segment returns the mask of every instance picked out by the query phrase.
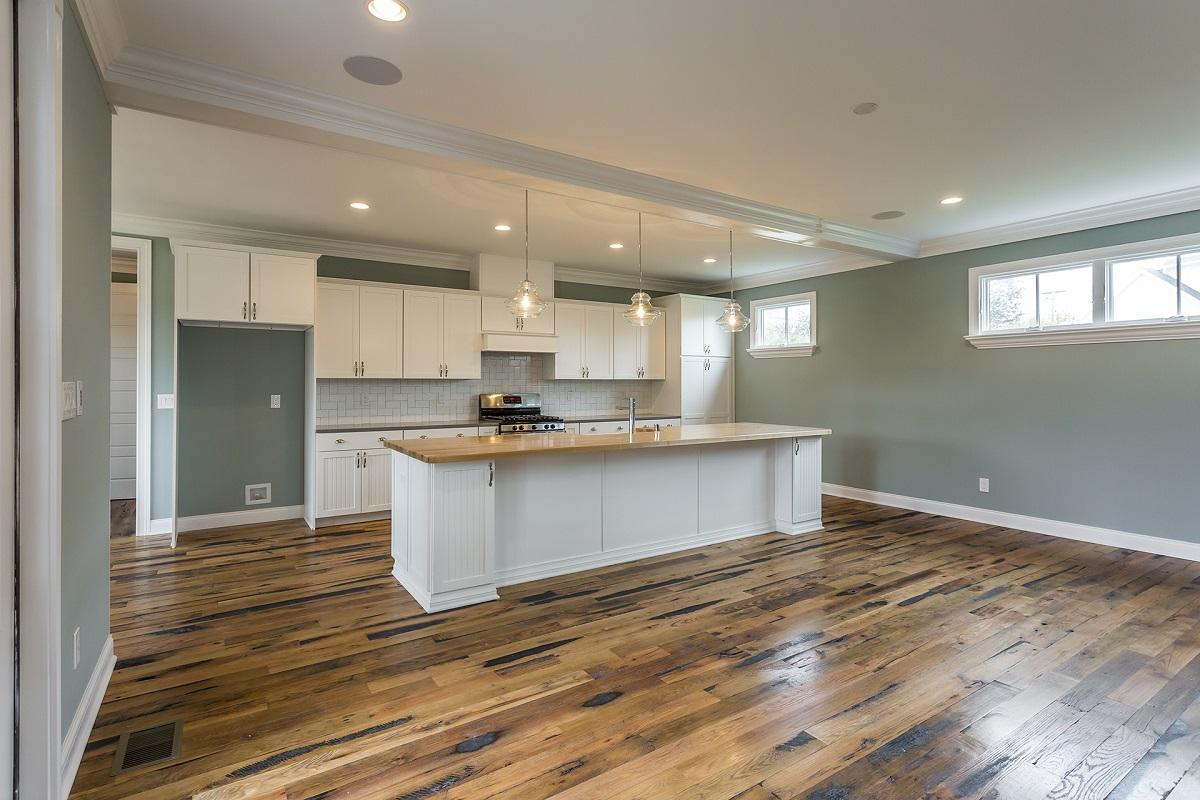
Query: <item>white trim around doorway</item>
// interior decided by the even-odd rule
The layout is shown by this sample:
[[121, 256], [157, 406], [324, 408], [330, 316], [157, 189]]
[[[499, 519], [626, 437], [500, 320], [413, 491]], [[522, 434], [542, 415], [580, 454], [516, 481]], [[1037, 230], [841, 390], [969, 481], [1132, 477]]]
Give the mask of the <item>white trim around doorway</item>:
[[136, 252], [137, 289], [136, 447], [135, 532], [138, 536], [151, 534], [151, 436], [152, 414], [151, 406], [152, 390], [151, 358], [152, 350], [152, 242], [147, 239], [114, 235], [111, 240], [111, 248]]

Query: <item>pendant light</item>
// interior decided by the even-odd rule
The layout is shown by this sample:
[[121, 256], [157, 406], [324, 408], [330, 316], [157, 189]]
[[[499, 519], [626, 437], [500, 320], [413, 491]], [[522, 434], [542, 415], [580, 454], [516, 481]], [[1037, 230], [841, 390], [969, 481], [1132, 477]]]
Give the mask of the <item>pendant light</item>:
[[538, 317], [545, 308], [545, 302], [540, 298], [536, 285], [529, 280], [529, 192], [526, 188], [525, 193], [525, 276], [514, 295], [507, 303], [508, 307], [515, 317], [521, 319], [529, 319]]
[[733, 276], [733, 233], [730, 229], [729, 234], [730, 291], [730, 296], [720, 317], [716, 320], [717, 324], [731, 333], [737, 333], [746, 329], [750, 321], [741, 310], [740, 304], [734, 300]]
[[626, 321], [635, 326], [642, 327], [650, 326], [664, 314], [663, 310], [652, 305], [650, 296], [643, 290], [642, 283], [643, 279], [642, 246], [642, 216], [640, 211], [638, 217], [638, 291], [632, 295], [630, 305], [623, 315]]

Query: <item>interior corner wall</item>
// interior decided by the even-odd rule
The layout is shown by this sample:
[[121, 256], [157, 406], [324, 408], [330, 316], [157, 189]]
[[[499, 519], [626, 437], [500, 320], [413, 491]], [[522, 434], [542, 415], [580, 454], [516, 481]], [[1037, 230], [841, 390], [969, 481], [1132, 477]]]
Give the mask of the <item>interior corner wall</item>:
[[[812, 357], [754, 359], [745, 354], [750, 332], [739, 334], [736, 349], [736, 406], [738, 420], [830, 427], [834, 433], [824, 441], [824, 481], [870, 490], [1200, 543], [1194, 497], [1197, 456], [1200, 451], [1200, 340], [1150, 341], [978, 350], [967, 343], [969, 270], [973, 267], [1199, 232], [1199, 211], [938, 256], [741, 291], [736, 295], [747, 311], [752, 300], [815, 290], [818, 348]], [[978, 492], [978, 477], [990, 477], [990, 494]]]
[[[64, 12], [62, 98], [62, 374], [65, 381], [83, 381], [84, 393], [83, 415], [62, 422], [61, 663], [61, 723], [64, 734], [77, 710], [109, 634], [109, 424], [111, 220], [111, 114], [72, 5], [68, 3]], [[80, 659], [77, 667], [73, 661], [73, 633], [80, 630]]]

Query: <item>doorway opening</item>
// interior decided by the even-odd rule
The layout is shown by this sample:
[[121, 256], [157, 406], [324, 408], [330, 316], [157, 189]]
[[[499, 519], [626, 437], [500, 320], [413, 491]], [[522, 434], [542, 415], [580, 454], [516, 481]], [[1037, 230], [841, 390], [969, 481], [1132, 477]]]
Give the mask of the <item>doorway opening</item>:
[[151, 264], [151, 244], [149, 240], [114, 236], [112, 240], [111, 305], [110, 328], [110, 441], [109, 464], [110, 530], [111, 536], [142, 535], [150, 533], [150, 474]]

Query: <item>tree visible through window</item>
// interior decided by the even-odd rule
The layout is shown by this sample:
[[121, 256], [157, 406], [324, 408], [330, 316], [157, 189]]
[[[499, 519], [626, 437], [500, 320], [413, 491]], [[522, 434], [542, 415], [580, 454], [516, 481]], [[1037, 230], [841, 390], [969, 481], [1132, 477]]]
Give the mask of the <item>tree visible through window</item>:
[[755, 322], [755, 348], [775, 348], [796, 347], [811, 344], [812, 338], [811, 311], [811, 300], [791, 303], [758, 307]]

